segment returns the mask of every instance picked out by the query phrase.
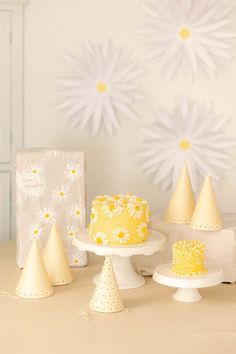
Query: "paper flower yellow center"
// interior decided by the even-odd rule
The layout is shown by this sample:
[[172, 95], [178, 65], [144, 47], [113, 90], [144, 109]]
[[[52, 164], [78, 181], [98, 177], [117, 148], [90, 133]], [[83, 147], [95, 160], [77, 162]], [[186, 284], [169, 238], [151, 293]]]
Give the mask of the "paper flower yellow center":
[[102, 93], [106, 92], [107, 88], [106, 84], [102, 82], [101, 82], [97, 84], [96, 88], [98, 92]]
[[46, 220], [47, 219], [51, 216], [47, 213], [45, 215]]
[[75, 168], [74, 170], [73, 168], [71, 171], [72, 174], [75, 174], [76, 172]]
[[62, 190], [60, 193], [59, 191], [59, 196], [62, 197], [64, 197], [65, 194]]
[[34, 230], [34, 234], [37, 235], [38, 235], [39, 231], [38, 230]]
[[188, 141], [190, 140], [184, 139], [180, 141], [179, 145], [180, 149], [184, 150], [188, 150], [191, 146], [191, 143]]
[[79, 260], [78, 259], [74, 259], [74, 263], [77, 264], [79, 263]]
[[35, 169], [33, 169], [32, 172], [32, 174], [37, 174], [39, 172]]
[[190, 30], [186, 28], [182, 28], [179, 33], [180, 37], [185, 40], [186, 39], [188, 39], [191, 35], [191, 34]]
[[76, 215], [80, 215], [80, 210], [77, 210], [76, 213]]
[[72, 231], [70, 231], [69, 234], [70, 237], [74, 237], [75, 235], [76, 234]]

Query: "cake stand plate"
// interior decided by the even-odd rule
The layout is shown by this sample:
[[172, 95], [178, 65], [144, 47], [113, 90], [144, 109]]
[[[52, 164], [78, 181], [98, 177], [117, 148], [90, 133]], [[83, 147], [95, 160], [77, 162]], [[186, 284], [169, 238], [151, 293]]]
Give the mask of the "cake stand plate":
[[[145, 283], [145, 279], [135, 271], [129, 258], [134, 255], [144, 255], [148, 256], [160, 250], [163, 250], [165, 245], [166, 239], [164, 235], [157, 231], [153, 230], [149, 230], [149, 238], [145, 241], [141, 243], [132, 245], [124, 246], [116, 246], [98, 245], [92, 241], [89, 234], [88, 229], [87, 229], [78, 236], [79, 237], [73, 239], [73, 244], [78, 247], [82, 251], [89, 251], [94, 253], [100, 256], [111, 256], [114, 271], [117, 279], [118, 285], [120, 289], [128, 289], [142, 287]], [[97, 283], [99, 278], [100, 274], [99, 274], [94, 277], [94, 282]]]
[[178, 290], [173, 294], [173, 298], [178, 301], [185, 302], [195, 302], [203, 299], [197, 289], [209, 287], [217, 285], [223, 282], [223, 271], [214, 267], [207, 266], [209, 272], [201, 276], [189, 277], [179, 276], [171, 271], [172, 264], [166, 264], [156, 268], [153, 275], [153, 280], [160, 284], [178, 288]]

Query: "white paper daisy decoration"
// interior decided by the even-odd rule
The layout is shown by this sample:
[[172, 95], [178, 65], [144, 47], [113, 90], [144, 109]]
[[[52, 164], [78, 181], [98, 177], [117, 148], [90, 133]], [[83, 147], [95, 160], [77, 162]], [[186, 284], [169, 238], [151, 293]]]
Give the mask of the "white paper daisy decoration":
[[143, 6], [145, 16], [143, 25], [136, 31], [139, 35], [140, 40], [149, 48], [146, 59], [159, 58], [161, 67], [163, 70], [165, 79], [168, 80], [172, 78], [177, 71], [181, 70], [187, 81], [191, 82], [200, 70], [211, 77], [215, 75], [217, 68], [216, 66], [218, 58], [225, 60], [231, 59], [229, 39], [236, 37], [236, 32], [230, 31], [229, 26], [231, 20], [229, 16], [233, 8], [232, 1], [212, 0], [153, 0], [147, 5]]
[[120, 113], [128, 118], [136, 120], [136, 115], [130, 107], [132, 102], [143, 98], [139, 91], [139, 85], [135, 82], [143, 71], [132, 57], [129, 50], [125, 50], [115, 45], [110, 40], [106, 40], [100, 43], [92, 43], [87, 41], [83, 51], [83, 59], [78, 59], [69, 54], [64, 55], [66, 62], [71, 68], [74, 74], [72, 77], [58, 80], [64, 89], [61, 94], [65, 99], [56, 107], [65, 111], [66, 118], [70, 119], [72, 127], [78, 125], [83, 129], [91, 124], [91, 131], [93, 136], [98, 134], [102, 125], [104, 126], [107, 133], [111, 136], [119, 126], [118, 115]]
[[183, 165], [187, 163], [194, 190], [196, 190], [200, 181], [206, 174], [211, 175], [215, 183], [219, 182], [222, 170], [232, 168], [228, 161], [229, 157], [224, 150], [228, 148], [236, 145], [236, 141], [227, 136], [222, 130], [228, 121], [228, 117], [224, 115], [216, 115], [213, 110], [211, 101], [201, 102], [194, 100], [191, 101], [184, 97], [172, 113], [162, 110], [159, 111], [156, 122], [150, 126], [143, 127], [143, 132], [147, 137], [142, 145], [138, 155], [143, 161], [142, 167], [145, 174], [153, 176], [153, 182], [160, 185], [161, 190], [165, 190], [172, 186], [174, 187]]

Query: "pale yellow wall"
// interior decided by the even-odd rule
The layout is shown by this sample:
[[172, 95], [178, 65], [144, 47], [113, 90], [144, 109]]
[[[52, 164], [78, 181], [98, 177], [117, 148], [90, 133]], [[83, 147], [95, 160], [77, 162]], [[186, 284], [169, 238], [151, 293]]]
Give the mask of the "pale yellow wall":
[[[25, 147], [46, 146], [56, 146], [64, 148], [77, 148], [87, 152], [87, 189], [88, 207], [93, 197], [100, 193], [130, 192], [144, 197], [150, 202], [153, 213], [163, 211], [171, 192], [163, 192], [142, 174], [140, 166], [135, 157], [135, 152], [143, 138], [140, 128], [143, 123], [151, 122], [157, 108], [161, 106], [171, 109], [180, 95], [186, 94], [191, 97], [208, 98], [214, 99], [216, 112], [229, 114], [233, 119], [227, 129], [236, 136], [236, 61], [220, 64], [219, 74], [215, 79], [199, 78], [191, 85], [186, 84], [181, 78], [168, 85], [161, 81], [159, 61], [154, 61], [145, 65], [146, 70], [140, 81], [147, 99], [134, 105], [140, 119], [138, 123], [121, 118], [121, 127], [114, 140], [104, 135], [92, 139], [87, 132], [77, 129], [70, 129], [62, 113], [55, 110], [54, 106], [58, 101], [58, 88], [55, 82], [55, 78], [71, 74], [61, 55], [64, 50], [79, 56], [81, 47], [87, 38], [98, 41], [108, 35], [117, 42], [127, 46], [133, 47], [138, 57], [142, 55], [143, 49], [136, 40], [133, 31], [141, 15], [141, 4], [146, 0], [31, 0], [25, 9]], [[232, 171], [226, 173], [225, 179], [217, 189], [217, 195], [220, 202], [221, 209], [227, 211], [236, 211], [236, 194], [235, 190], [236, 172], [236, 148], [232, 153], [232, 162], [235, 167]], [[234, 19], [233, 26], [236, 30], [236, 13]], [[234, 55], [236, 59], [236, 40], [234, 46]]]

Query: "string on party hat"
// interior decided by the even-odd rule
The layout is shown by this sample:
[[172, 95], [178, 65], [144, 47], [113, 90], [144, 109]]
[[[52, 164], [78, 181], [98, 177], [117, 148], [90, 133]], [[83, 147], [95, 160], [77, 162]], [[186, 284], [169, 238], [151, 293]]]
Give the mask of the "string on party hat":
[[31, 246], [25, 265], [20, 277], [16, 290], [16, 294], [21, 297], [35, 299], [47, 297], [53, 294], [53, 289], [52, 289], [48, 275], [36, 239], [34, 239]]
[[72, 273], [69, 267], [68, 262], [60, 234], [55, 224], [53, 224], [44, 250], [43, 256], [45, 263], [52, 285], [63, 285], [71, 283], [73, 279]]
[[90, 308], [95, 311], [100, 312], [110, 313], [122, 311], [124, 309], [124, 305], [122, 300], [120, 294], [116, 278], [113, 270], [111, 258], [108, 256], [106, 256], [100, 277], [92, 298], [90, 302]]
[[186, 224], [190, 223], [191, 219], [194, 209], [195, 205], [194, 196], [190, 179], [187, 166], [184, 165], [178, 180], [176, 188], [171, 198], [168, 206], [162, 218], [167, 222], [172, 223], [182, 224]]
[[197, 230], [213, 231], [221, 229], [223, 227], [220, 212], [218, 207], [216, 198], [214, 190], [210, 176], [207, 176], [203, 184], [193, 215], [191, 220], [190, 227]]

